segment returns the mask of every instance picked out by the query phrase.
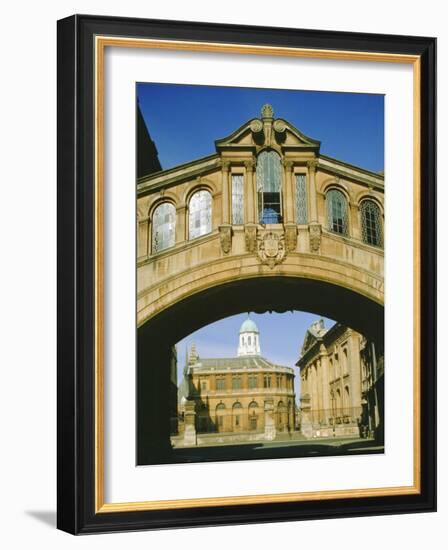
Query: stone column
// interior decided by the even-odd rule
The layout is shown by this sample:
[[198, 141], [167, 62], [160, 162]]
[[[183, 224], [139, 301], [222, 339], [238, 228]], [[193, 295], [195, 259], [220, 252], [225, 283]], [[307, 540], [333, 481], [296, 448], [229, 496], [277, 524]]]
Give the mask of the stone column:
[[221, 181], [222, 189], [222, 215], [221, 224], [230, 224], [230, 199], [231, 193], [230, 186], [231, 188], [230, 175], [230, 162], [225, 159], [222, 163]]
[[308, 438], [312, 438], [313, 434], [313, 427], [312, 422], [310, 416], [310, 398], [309, 394], [303, 394], [303, 392], [300, 400], [301, 404], [301, 432], [304, 437]]
[[283, 208], [285, 231], [285, 242], [287, 251], [292, 252], [296, 250], [297, 242], [297, 227], [295, 219], [294, 196], [292, 180], [293, 162], [289, 160], [284, 161], [284, 181]]
[[252, 159], [245, 162], [245, 198], [247, 199], [245, 202], [245, 224], [254, 224], [256, 221], [256, 201], [254, 181], [253, 177], [255, 165], [254, 161]]
[[196, 446], [197, 444], [196, 428], [195, 423], [196, 412], [195, 411], [195, 400], [187, 400], [185, 404], [184, 421], [184, 446]]
[[283, 203], [284, 222], [286, 225], [294, 223], [294, 198], [292, 186], [292, 180], [293, 162], [290, 160], [285, 160], [283, 164], [284, 168], [284, 183]]
[[308, 187], [309, 205], [309, 219], [310, 223], [318, 223], [317, 200], [316, 182], [315, 181], [316, 169], [319, 162], [315, 159], [308, 161], [307, 165], [308, 167], [308, 179], [309, 183]]
[[264, 411], [265, 415], [264, 430], [264, 436], [265, 440], [271, 441], [275, 439], [276, 435], [276, 431], [274, 413], [274, 406], [272, 402], [267, 402], [266, 400]]
[[322, 373], [322, 404], [324, 411], [324, 420], [327, 425], [329, 422], [329, 418], [331, 415], [330, 393], [329, 382], [329, 367], [328, 354], [325, 346], [321, 343], [320, 350], [320, 357]]
[[232, 246], [232, 229], [230, 215], [231, 178], [230, 175], [230, 162], [226, 160], [222, 162], [221, 182], [222, 188], [221, 200], [222, 204], [221, 223], [218, 228], [219, 229], [221, 249], [226, 254], [230, 253]]
[[354, 407], [361, 407], [362, 393], [361, 379], [362, 377], [361, 368], [360, 345], [360, 337], [352, 331], [349, 340], [349, 346], [348, 361], [349, 359], [350, 384], [351, 406]]
[[180, 243], [186, 240], [186, 225], [188, 221], [186, 218], [186, 206], [184, 205], [178, 207], [176, 211], [176, 234], [175, 236], [176, 244]]
[[318, 220], [317, 197], [316, 182], [315, 180], [316, 170], [318, 163], [317, 159], [314, 159], [307, 162], [308, 170], [308, 201], [309, 223], [309, 234], [310, 252], [319, 252], [321, 243], [321, 236], [322, 230], [321, 225]]

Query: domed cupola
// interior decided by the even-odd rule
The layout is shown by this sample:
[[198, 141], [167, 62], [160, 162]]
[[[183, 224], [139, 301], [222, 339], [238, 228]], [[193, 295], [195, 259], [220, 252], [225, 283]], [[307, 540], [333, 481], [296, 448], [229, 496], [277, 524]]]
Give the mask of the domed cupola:
[[259, 331], [257, 326], [254, 321], [249, 318], [242, 323], [239, 333], [239, 339], [238, 356], [259, 355], [261, 354], [260, 348], [259, 337]]

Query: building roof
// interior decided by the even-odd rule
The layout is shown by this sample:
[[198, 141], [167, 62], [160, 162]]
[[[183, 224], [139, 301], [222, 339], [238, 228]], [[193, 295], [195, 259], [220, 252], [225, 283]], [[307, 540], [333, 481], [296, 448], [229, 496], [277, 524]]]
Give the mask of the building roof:
[[262, 357], [257, 355], [251, 356], [244, 356], [229, 358], [219, 358], [199, 359], [195, 365], [191, 365], [191, 369], [195, 371], [222, 370], [222, 371], [233, 370], [264, 370], [287, 369], [294, 372], [292, 368], [274, 364]]
[[242, 323], [239, 333], [252, 332], [260, 333], [257, 326], [256, 323], [249, 318]]

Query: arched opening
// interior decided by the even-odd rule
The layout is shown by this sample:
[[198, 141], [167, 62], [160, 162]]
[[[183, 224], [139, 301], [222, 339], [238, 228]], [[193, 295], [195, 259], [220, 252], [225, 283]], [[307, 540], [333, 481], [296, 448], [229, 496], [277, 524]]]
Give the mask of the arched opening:
[[[138, 329], [137, 347], [138, 351], [138, 419], [138, 464], [160, 463], [171, 452], [170, 439], [170, 424], [163, 411], [169, 407], [170, 384], [169, 367], [173, 345], [200, 328], [229, 316], [250, 311], [260, 313], [267, 312], [306, 311], [332, 319], [336, 319], [359, 332], [375, 343], [378, 349], [383, 349], [383, 306], [351, 290], [317, 280], [288, 277], [271, 276], [238, 280], [196, 293], [160, 312]], [[244, 429], [251, 429], [250, 415], [254, 410], [247, 408], [244, 414], [238, 408], [230, 410], [230, 415], [215, 409], [215, 431], [226, 431], [225, 418], [231, 416], [236, 428], [250, 422]], [[243, 382], [252, 390], [264, 386], [264, 374]], [[292, 403], [286, 414], [290, 425], [294, 427], [294, 407]], [[342, 399], [338, 396], [338, 402], [333, 404], [339, 415], [327, 414], [332, 417], [341, 415]], [[277, 387], [276, 377], [272, 375], [270, 383], [273, 390]], [[224, 388], [232, 390], [231, 377]], [[254, 430], [260, 429], [260, 421], [258, 417]], [[236, 427], [236, 416], [240, 417]]]
[[237, 402], [233, 405], [232, 410], [232, 426], [233, 432], [239, 432], [243, 430], [243, 412], [241, 403]]

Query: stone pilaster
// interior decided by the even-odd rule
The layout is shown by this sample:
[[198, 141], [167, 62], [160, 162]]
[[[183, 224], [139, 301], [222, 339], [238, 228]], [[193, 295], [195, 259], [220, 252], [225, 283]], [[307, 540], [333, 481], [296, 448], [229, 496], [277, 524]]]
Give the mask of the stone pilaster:
[[322, 404], [324, 411], [325, 419], [325, 423], [328, 424], [329, 420], [329, 416], [331, 416], [330, 392], [329, 383], [329, 369], [328, 354], [325, 346], [321, 343], [320, 350], [320, 357], [321, 365], [322, 373], [321, 371], [322, 379]]
[[256, 196], [254, 182], [254, 176], [255, 162], [251, 159], [244, 162], [245, 168], [245, 196], [247, 199], [245, 202], [245, 224], [254, 224], [256, 221]]
[[226, 160], [223, 160], [222, 163], [221, 182], [222, 188], [222, 225], [230, 224], [230, 199], [231, 193], [230, 188], [231, 184], [230, 179], [230, 162]]
[[300, 401], [301, 419], [301, 432], [304, 437], [308, 438], [312, 438], [313, 434], [313, 427], [310, 414], [311, 410], [310, 401], [310, 397], [308, 393], [302, 394]]
[[265, 417], [264, 432], [264, 436], [265, 440], [271, 441], [275, 439], [276, 435], [276, 431], [274, 413], [274, 406], [272, 402], [266, 401], [264, 411]]
[[308, 178], [309, 186], [308, 184], [309, 210], [309, 216], [310, 223], [318, 223], [317, 206], [317, 200], [316, 179], [315, 181], [316, 173], [316, 169], [318, 165], [317, 158], [312, 160], [308, 161], [307, 165], [308, 169]]
[[146, 257], [149, 253], [149, 218], [145, 218], [138, 221], [137, 246], [137, 257], [142, 258]]
[[186, 217], [186, 206], [184, 205], [177, 208], [176, 213], [176, 233], [175, 238], [176, 244], [183, 242], [186, 238], [186, 226], [187, 222]]
[[284, 183], [285, 181], [283, 199], [284, 209], [284, 221], [285, 225], [289, 225], [294, 224], [294, 198], [292, 186], [292, 180], [293, 162], [290, 160], [285, 160], [283, 164], [284, 168]]

